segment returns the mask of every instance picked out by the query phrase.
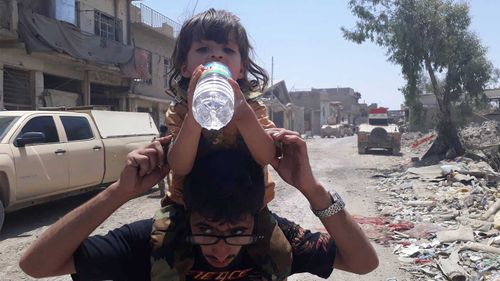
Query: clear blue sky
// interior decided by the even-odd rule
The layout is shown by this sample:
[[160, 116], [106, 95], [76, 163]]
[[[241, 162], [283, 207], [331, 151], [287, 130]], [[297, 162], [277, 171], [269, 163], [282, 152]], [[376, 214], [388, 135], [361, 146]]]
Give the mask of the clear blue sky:
[[[397, 110], [403, 102], [403, 95], [397, 90], [405, 84], [401, 75], [399, 66], [389, 63], [386, 59], [385, 50], [371, 43], [365, 43], [360, 45], [344, 40], [340, 26], [353, 27], [356, 19], [349, 11], [347, 1], [327, 0], [308, 1], [304, 0], [271, 1], [263, 0], [243, 1], [235, 0], [178, 0], [174, 1], [156, 0], [146, 0], [141, 2], [174, 20], [181, 23], [192, 15], [210, 8], [225, 9], [239, 16], [249, 36], [255, 50], [255, 61], [271, 73], [271, 58], [274, 57], [274, 80], [285, 80], [289, 90], [306, 90], [312, 87], [318, 88], [350, 87], [362, 94], [361, 102], [374, 103]], [[471, 29], [478, 34], [484, 46], [488, 46], [488, 57], [496, 68], [500, 68], [500, 23], [498, 23], [498, 11], [500, 11], [500, 0], [476, 0], [470, 2], [472, 21]]]

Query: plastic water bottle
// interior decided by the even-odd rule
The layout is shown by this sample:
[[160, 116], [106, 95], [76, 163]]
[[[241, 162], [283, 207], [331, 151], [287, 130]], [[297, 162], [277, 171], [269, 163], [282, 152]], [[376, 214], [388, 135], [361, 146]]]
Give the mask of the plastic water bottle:
[[211, 62], [205, 65], [206, 69], [201, 75], [197, 83], [195, 91], [193, 96], [192, 109], [195, 120], [204, 128], [212, 130], [218, 130], [227, 125], [232, 118], [234, 111], [234, 93], [232, 88], [228, 81], [231, 76], [229, 68], [225, 65], [219, 62]]

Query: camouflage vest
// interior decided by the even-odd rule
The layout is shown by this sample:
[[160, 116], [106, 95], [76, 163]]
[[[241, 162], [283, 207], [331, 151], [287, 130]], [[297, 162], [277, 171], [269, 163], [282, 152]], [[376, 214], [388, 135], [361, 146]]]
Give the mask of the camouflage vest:
[[[187, 274], [194, 264], [194, 255], [193, 246], [186, 241], [189, 226], [188, 217], [183, 207], [179, 205], [171, 204], [162, 208], [155, 213], [151, 239], [152, 244], [151, 265], [151, 281], [158, 281], [175, 280], [182, 281], [186, 280]], [[265, 207], [256, 217], [255, 227], [255, 233], [261, 233], [265, 238], [253, 245], [244, 247], [256, 264], [260, 266], [265, 275], [262, 280], [284, 280], [291, 274], [292, 254], [291, 245], [281, 232], [276, 221]]]

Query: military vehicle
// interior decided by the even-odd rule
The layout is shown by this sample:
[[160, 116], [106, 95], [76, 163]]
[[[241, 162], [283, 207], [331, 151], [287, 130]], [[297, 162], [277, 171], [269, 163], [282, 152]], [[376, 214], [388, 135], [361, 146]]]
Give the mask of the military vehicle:
[[394, 155], [400, 155], [401, 141], [401, 133], [399, 130], [398, 125], [388, 123], [388, 119], [387, 108], [378, 108], [369, 110], [368, 124], [360, 124], [357, 131], [358, 141], [358, 154], [365, 154], [370, 149], [379, 148], [388, 150]]

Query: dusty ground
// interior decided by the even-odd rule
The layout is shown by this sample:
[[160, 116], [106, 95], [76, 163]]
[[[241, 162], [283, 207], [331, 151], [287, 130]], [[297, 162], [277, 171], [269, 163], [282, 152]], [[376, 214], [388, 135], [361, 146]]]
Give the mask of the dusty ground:
[[[390, 156], [381, 154], [375, 155], [358, 155], [356, 147], [356, 136], [339, 139], [308, 139], [309, 153], [315, 174], [327, 188], [337, 190], [343, 197], [351, 214], [370, 216], [376, 216], [375, 201], [385, 199], [376, 193], [375, 189], [369, 187], [374, 185], [374, 180], [370, 178], [379, 169], [390, 169], [401, 163], [405, 157]], [[20, 256], [24, 249], [44, 230], [52, 223], [69, 211], [90, 198], [93, 194], [89, 194], [26, 209], [8, 215], [0, 237], [0, 280], [34, 280], [22, 273], [17, 264]], [[300, 224], [304, 227], [314, 230], [321, 230], [322, 226], [319, 220], [310, 212], [308, 204], [298, 191], [284, 184], [275, 174], [274, 178], [277, 182], [277, 197], [272, 203], [270, 207], [275, 212]], [[131, 201], [122, 207], [102, 225], [94, 233], [105, 233], [109, 230], [134, 220], [151, 217], [154, 211], [159, 205], [158, 190]], [[328, 280], [411, 280], [411, 276], [399, 269], [397, 256], [393, 255], [390, 248], [375, 245], [380, 261], [380, 267], [369, 275], [361, 276], [335, 271]], [[288, 280], [321, 280], [320, 278], [306, 274], [294, 275]], [[67, 276], [54, 278], [48, 278], [42, 280], [72, 280]]]

